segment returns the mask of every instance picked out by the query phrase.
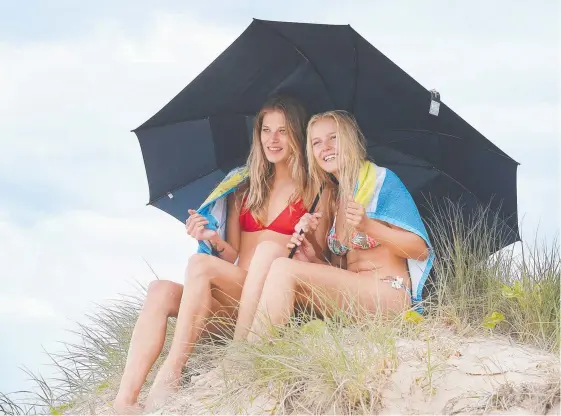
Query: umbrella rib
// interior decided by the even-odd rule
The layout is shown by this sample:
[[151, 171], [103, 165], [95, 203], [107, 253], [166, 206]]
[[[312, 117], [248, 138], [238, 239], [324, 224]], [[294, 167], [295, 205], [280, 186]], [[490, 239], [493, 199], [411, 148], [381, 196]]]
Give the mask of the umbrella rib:
[[[397, 162], [395, 163], [391, 163], [395, 165], [408, 166], [434, 170], [443, 175], [447, 177], [458, 185], [463, 189], [473, 196], [479, 203], [482, 203], [481, 199], [474, 193], [472, 191], [449, 174], [429, 163], [428, 166], [419, 165], [402, 163]], [[512, 227], [505, 222], [502, 218], [498, 218], [512, 233], [516, 234]], [[495, 210], [490, 207], [488, 208], [496, 214], [497, 214], [496, 210]], [[410, 156], [417, 159], [415, 156], [409, 155]], [[403, 153], [406, 154], [408, 153]]]
[[[413, 129], [389, 129], [389, 131], [398, 131], [417, 132], [429, 134], [433, 133], [436, 134], [441, 135], [460, 140], [464, 141], [467, 139], [458, 136], [447, 133], [433, 131], [429, 130]], [[506, 154], [502, 154], [494, 150], [490, 149], [486, 147], [483, 147], [484, 150], [491, 152], [495, 154], [504, 158], [512, 161], [518, 165], [520, 165], [520, 163], [516, 161], [512, 158]], [[403, 141], [415, 139], [415, 137], [410, 137], [388, 142], [387, 144], [397, 143]]]
[[293, 42], [277, 30], [269, 25], [266, 21], [256, 20], [256, 22], [260, 23], [270, 31], [286, 41], [288, 43], [309, 63], [317, 74], [321, 81], [330, 99], [333, 106], [335, 106], [335, 103], [328, 88], [327, 89], [327, 84], [325, 80], [316, 66], [310, 58]]

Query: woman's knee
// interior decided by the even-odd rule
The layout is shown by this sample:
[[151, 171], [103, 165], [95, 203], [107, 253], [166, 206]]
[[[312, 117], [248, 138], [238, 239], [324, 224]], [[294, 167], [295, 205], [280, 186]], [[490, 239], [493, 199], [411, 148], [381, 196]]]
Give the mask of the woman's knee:
[[197, 253], [192, 255], [189, 259], [188, 264], [186, 269], [185, 280], [185, 285], [189, 279], [198, 279], [205, 278], [209, 277], [209, 273], [212, 269], [215, 260], [217, 260], [212, 256], [207, 254]]
[[154, 280], [148, 285], [146, 298], [144, 304], [144, 308], [156, 308], [166, 312], [167, 313], [171, 313], [177, 309], [180, 302], [183, 289], [183, 286], [175, 282], [164, 280]]
[[285, 257], [279, 257], [272, 262], [270, 270], [267, 279], [273, 279], [290, 277], [294, 269], [295, 261]]
[[179, 284], [171, 281], [165, 280], [154, 280], [149, 283], [147, 290], [147, 298], [153, 299], [154, 298], [159, 298], [163, 297], [168, 296], [170, 292], [177, 290]]
[[192, 274], [200, 274], [204, 272], [208, 268], [210, 261], [213, 257], [211, 255], [199, 253], [195, 253], [189, 258], [187, 267], [187, 271]]

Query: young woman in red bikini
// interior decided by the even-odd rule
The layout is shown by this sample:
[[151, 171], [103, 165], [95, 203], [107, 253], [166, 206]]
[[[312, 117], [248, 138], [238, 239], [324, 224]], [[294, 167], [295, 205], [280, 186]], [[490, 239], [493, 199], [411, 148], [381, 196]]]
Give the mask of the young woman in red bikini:
[[[315, 236], [309, 233], [318, 226], [312, 215], [305, 214], [295, 230], [304, 229], [304, 234], [294, 233], [288, 248], [299, 246], [294, 259], [278, 258], [273, 263], [266, 278], [248, 340], [257, 340], [266, 330], [265, 326], [285, 324], [294, 310], [294, 305], [299, 302], [305, 302], [312, 297], [312, 290], [331, 300], [321, 306], [323, 312], [333, 301], [343, 309], [359, 305], [361, 310], [374, 311], [401, 311], [411, 304], [411, 283], [406, 259], [428, 259], [430, 246], [418, 234], [368, 216], [364, 205], [357, 203], [354, 197], [360, 173], [364, 167], [370, 166], [367, 161], [365, 141], [354, 119], [345, 112], [335, 111], [313, 116], [307, 128], [307, 151], [310, 181], [308, 192], [315, 195], [322, 186], [327, 186], [324, 192], [333, 203], [327, 204], [336, 215], [327, 239], [331, 258], [329, 263], [318, 256], [311, 243]], [[339, 186], [332, 185], [329, 175], [336, 177]], [[318, 298], [314, 298], [315, 306], [322, 305]], [[267, 316], [267, 323], [259, 317]]]
[[[278, 257], [287, 255], [285, 248], [299, 219], [307, 212], [302, 199], [306, 185], [305, 156], [305, 112], [299, 104], [287, 98], [275, 98], [264, 105], [255, 120], [252, 147], [247, 163], [249, 179], [245, 185], [228, 195], [226, 239], [221, 239], [217, 232], [205, 228], [209, 221], [191, 209], [186, 226], [189, 235], [200, 241], [209, 241], [217, 255], [196, 254], [189, 258], [184, 286], [170, 281], [155, 281], [149, 286], [148, 295], [134, 330], [126, 366], [114, 407], [120, 413], [131, 413], [141, 410], [137, 402], [138, 395], [149, 371], [162, 350], [168, 316], [177, 316], [176, 328], [170, 352], [159, 370], [146, 401], [145, 409], [150, 410], [158, 406], [178, 388], [182, 370], [195, 343], [199, 338], [209, 316], [228, 316], [240, 320], [241, 324], [236, 327], [235, 337], [245, 336], [245, 331], [252, 321], [257, 304], [253, 300], [255, 285], [249, 291], [243, 290], [246, 280], [263, 281], [272, 262]], [[237, 316], [237, 307], [240, 301], [246, 305], [244, 314]]]

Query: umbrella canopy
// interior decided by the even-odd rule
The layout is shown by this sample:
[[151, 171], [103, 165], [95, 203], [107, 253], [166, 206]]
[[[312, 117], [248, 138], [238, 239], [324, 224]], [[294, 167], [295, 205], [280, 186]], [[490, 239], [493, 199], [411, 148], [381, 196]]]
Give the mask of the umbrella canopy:
[[187, 209], [199, 206], [211, 190], [229, 170], [244, 163], [248, 154], [251, 141], [253, 118], [268, 96], [274, 93], [290, 94], [300, 99], [310, 114], [335, 109], [347, 110], [355, 116], [368, 141], [368, 151], [377, 164], [390, 168], [399, 176], [415, 199], [423, 217], [427, 220], [432, 215], [426, 199], [461, 201], [466, 219], [479, 205], [488, 206], [500, 219], [502, 238], [496, 249], [519, 240], [516, 187], [516, 172], [518, 164], [439, 100], [438, 94], [428, 91], [347, 25], [305, 24], [254, 20], [240, 36], [207, 68], [163, 108], [134, 131], [139, 140], [147, 174], [150, 196], [149, 203], [183, 221], [188, 217]]

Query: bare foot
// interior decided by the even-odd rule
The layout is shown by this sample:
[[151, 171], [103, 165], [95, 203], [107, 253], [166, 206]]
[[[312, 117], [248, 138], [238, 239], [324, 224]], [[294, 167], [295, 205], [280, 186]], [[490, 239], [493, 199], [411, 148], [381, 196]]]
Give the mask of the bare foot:
[[170, 369], [168, 365], [164, 362], [155, 379], [146, 400], [145, 409], [146, 412], [151, 412], [165, 405], [169, 398], [179, 390], [181, 378], [181, 370]]
[[230, 354], [220, 360], [219, 364], [211, 370], [201, 375], [191, 377], [191, 381], [192, 385], [198, 388], [206, 387], [207, 388], [217, 387], [225, 383], [227, 379], [235, 377], [236, 371], [236, 360]]
[[206, 388], [214, 387], [220, 384], [224, 377], [224, 368], [220, 365], [206, 373], [196, 376], [191, 377], [191, 381], [195, 387], [199, 388], [208, 387]]
[[115, 414], [120, 415], [136, 415], [141, 414], [143, 410], [140, 405], [136, 402], [132, 403], [128, 403], [124, 401], [116, 399], [112, 407]]
[[193, 377], [191, 378], [193, 389], [190, 394], [195, 400], [202, 400], [216, 395], [218, 390], [225, 384], [225, 380], [224, 369], [219, 365], [213, 369], [199, 376]]

